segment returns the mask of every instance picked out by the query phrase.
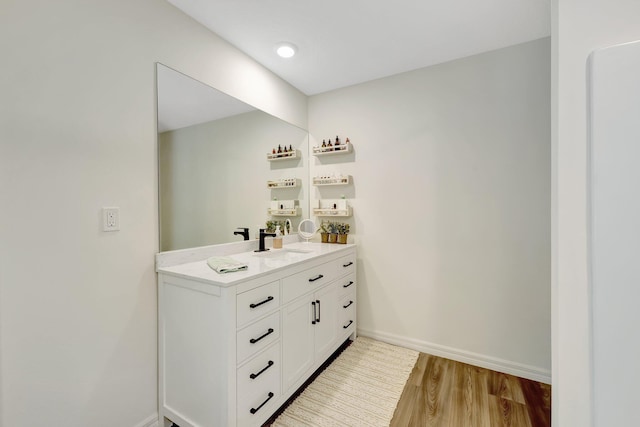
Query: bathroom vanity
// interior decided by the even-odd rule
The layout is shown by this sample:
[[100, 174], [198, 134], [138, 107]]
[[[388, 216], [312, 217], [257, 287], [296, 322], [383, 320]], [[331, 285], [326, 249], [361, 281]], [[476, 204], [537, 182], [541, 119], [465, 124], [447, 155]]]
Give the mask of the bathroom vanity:
[[159, 317], [159, 417], [167, 427], [173, 422], [182, 427], [260, 426], [307, 380], [347, 338], [355, 339], [356, 329], [356, 246], [314, 243], [292, 243], [283, 249], [257, 253], [252, 251], [227, 255], [248, 265], [247, 271], [218, 274], [207, 265], [206, 260], [212, 253], [205, 248], [159, 254], [157, 258]]

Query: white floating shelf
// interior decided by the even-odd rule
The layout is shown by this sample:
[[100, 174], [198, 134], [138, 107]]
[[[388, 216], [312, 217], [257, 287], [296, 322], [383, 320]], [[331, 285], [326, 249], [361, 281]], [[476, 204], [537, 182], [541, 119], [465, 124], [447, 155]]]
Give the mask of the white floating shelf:
[[267, 181], [267, 187], [271, 189], [289, 188], [293, 188], [301, 186], [301, 180], [294, 178], [285, 178], [287, 179], [271, 180]]
[[348, 207], [345, 209], [321, 208], [313, 208], [313, 212], [315, 216], [326, 217], [348, 217], [352, 216], [352, 207]]
[[333, 217], [348, 217], [352, 215], [352, 208], [348, 204], [347, 199], [319, 199], [314, 202], [313, 210], [314, 216]]
[[351, 175], [346, 175], [344, 176], [339, 176], [322, 177], [318, 176], [313, 178], [313, 185], [318, 186], [327, 186], [346, 185], [350, 184], [352, 179]]
[[287, 160], [299, 158], [301, 157], [301, 153], [297, 150], [293, 150], [293, 151], [284, 152], [280, 153], [267, 153], [267, 160], [270, 161], [274, 161]]
[[332, 155], [339, 154], [346, 154], [352, 151], [352, 143], [343, 143], [343, 144], [327, 147], [317, 146], [313, 147], [313, 155], [318, 156]]
[[300, 216], [301, 214], [301, 208], [299, 207], [294, 207], [296, 208], [288, 209], [268, 209], [268, 215], [273, 216], [289, 217], [296, 216]]

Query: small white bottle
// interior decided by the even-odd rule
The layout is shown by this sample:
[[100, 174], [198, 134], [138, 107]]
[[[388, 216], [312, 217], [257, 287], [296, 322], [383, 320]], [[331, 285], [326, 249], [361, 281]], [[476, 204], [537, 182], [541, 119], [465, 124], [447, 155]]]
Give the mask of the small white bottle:
[[280, 229], [280, 224], [276, 226], [275, 236], [273, 239], [273, 248], [276, 249], [281, 249], [283, 241], [282, 236]]

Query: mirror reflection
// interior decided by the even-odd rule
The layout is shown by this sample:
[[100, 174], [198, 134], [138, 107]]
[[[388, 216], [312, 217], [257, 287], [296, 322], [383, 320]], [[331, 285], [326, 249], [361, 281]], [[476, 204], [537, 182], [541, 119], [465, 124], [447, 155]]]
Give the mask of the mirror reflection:
[[[308, 218], [308, 132], [272, 116], [159, 63], [157, 67], [160, 230], [160, 250], [164, 251], [239, 241], [245, 238], [242, 228], [250, 228], [249, 239], [257, 237], [258, 228], [266, 228], [267, 223], [291, 221], [291, 231], [296, 230], [302, 218]], [[295, 156], [274, 156], [272, 151], [285, 147], [296, 152]]]

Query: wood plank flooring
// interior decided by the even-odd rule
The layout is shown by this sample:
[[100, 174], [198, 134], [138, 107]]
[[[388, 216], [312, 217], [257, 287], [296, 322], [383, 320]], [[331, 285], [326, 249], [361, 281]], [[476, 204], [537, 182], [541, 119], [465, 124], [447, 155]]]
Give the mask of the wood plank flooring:
[[406, 384], [390, 425], [396, 427], [546, 427], [551, 426], [551, 386], [544, 384], [426, 354], [420, 353], [418, 360]]

